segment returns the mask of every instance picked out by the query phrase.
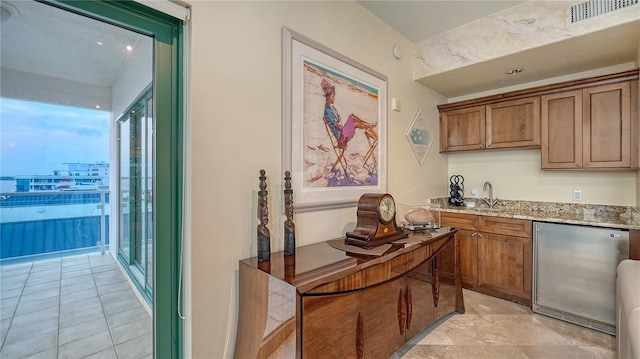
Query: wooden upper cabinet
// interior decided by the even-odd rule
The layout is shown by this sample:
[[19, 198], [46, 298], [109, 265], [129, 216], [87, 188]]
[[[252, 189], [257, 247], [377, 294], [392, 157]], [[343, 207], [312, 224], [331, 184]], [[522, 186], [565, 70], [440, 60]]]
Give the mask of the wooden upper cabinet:
[[534, 148], [540, 146], [540, 100], [539, 96], [528, 98], [499, 102], [486, 105], [440, 112], [440, 152], [448, 152], [506, 148], [520, 148], [527, 147]]
[[485, 149], [485, 106], [472, 107], [444, 112], [440, 112], [440, 152], [461, 151]]
[[[596, 87], [583, 90], [583, 168], [624, 168], [631, 167], [631, 109], [630, 105], [631, 97], [630, 82]], [[637, 90], [637, 81], [635, 86]]]
[[541, 169], [616, 168], [638, 168], [637, 89], [638, 85], [637, 81], [617, 83], [541, 96], [542, 126]]
[[541, 97], [541, 128], [542, 133], [541, 158], [541, 167], [545, 169], [568, 168], [582, 168], [582, 91], [578, 90], [547, 95]]
[[440, 115], [440, 152], [449, 152], [507, 148], [541, 148], [541, 169], [635, 169], [640, 165], [638, 103], [638, 69], [617, 73], [541, 86], [473, 99], [437, 105]]
[[486, 106], [486, 148], [505, 148], [528, 147], [540, 147], [540, 96], [527, 98], [490, 104]]

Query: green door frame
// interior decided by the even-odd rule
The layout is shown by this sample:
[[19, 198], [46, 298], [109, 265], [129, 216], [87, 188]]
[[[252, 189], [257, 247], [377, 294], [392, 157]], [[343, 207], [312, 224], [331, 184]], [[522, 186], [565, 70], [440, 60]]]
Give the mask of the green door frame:
[[60, 0], [50, 0], [49, 3], [71, 11], [154, 37], [154, 67], [153, 80], [156, 129], [155, 163], [154, 212], [154, 263], [153, 308], [154, 352], [155, 358], [182, 358], [182, 322], [178, 314], [178, 291], [182, 208], [183, 124], [182, 109], [183, 93], [183, 36], [182, 21], [132, 1]]

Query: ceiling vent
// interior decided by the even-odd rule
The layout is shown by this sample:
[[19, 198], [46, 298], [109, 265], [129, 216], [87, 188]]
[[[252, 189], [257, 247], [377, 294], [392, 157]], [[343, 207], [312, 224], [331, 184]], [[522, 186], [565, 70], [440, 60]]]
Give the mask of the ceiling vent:
[[567, 15], [569, 24], [575, 24], [585, 20], [616, 11], [628, 8], [638, 4], [638, 0], [590, 0], [570, 7], [567, 12]]

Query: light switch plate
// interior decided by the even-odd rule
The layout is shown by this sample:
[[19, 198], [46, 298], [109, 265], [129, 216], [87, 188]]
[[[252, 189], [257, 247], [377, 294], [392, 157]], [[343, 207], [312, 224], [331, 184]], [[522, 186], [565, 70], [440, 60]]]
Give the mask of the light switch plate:
[[396, 98], [392, 98], [391, 105], [393, 111], [399, 112], [401, 109], [401, 105], [400, 100]]

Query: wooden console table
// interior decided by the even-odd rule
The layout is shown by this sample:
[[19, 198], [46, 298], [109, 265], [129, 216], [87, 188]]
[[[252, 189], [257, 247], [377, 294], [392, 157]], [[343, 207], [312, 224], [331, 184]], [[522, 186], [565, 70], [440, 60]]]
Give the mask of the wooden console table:
[[[272, 253], [270, 262], [259, 262], [256, 256], [239, 262], [239, 312], [235, 354], [236, 359], [262, 358], [388, 358], [413, 336], [452, 312], [464, 313], [459, 260], [459, 248], [454, 235], [456, 230], [442, 228], [434, 232], [410, 234], [409, 243], [394, 244], [381, 256], [354, 254], [337, 249], [324, 242], [298, 247], [295, 256], [284, 256], [283, 252]], [[442, 250], [448, 247], [454, 250]]]

